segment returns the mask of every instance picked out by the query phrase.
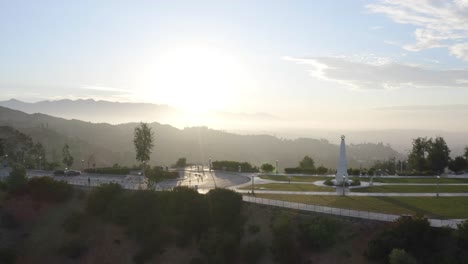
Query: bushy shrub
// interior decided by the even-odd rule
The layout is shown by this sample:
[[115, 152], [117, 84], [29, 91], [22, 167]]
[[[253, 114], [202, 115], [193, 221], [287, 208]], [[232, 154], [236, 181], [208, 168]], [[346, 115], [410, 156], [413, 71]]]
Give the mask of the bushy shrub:
[[256, 234], [256, 233], [260, 232], [260, 226], [256, 225], [249, 225], [248, 228], [248, 233], [252, 235]]
[[317, 174], [317, 170], [314, 168], [306, 168], [297, 167], [293, 168], [285, 168], [285, 173], [288, 174], [308, 174], [310, 175]]
[[89, 195], [86, 204], [86, 212], [93, 215], [102, 215], [106, 214], [109, 204], [118, 196], [123, 193], [123, 188], [118, 184], [112, 183], [110, 184], [105, 184], [98, 187], [93, 190]]
[[323, 217], [317, 217], [299, 225], [299, 240], [302, 245], [307, 248], [312, 249], [321, 249], [326, 248], [331, 246], [335, 243], [336, 239], [336, 235], [338, 231], [339, 225], [333, 220], [329, 218]]
[[212, 168], [215, 170], [224, 170], [228, 171], [237, 172], [240, 166], [242, 172], [259, 172], [259, 169], [251, 164], [247, 162], [226, 161], [213, 161], [212, 164]]
[[407, 253], [402, 249], [393, 249], [390, 254], [389, 257], [389, 264], [417, 264], [417, 262], [414, 257]]
[[8, 187], [7, 183], [5, 182], [7, 181], [0, 180], [0, 191], [7, 191]]
[[332, 180], [333, 179], [328, 179], [324, 181], [324, 184], [328, 186], [334, 186], [334, 184]]
[[240, 227], [242, 224], [241, 210], [242, 204], [242, 196], [238, 193], [231, 190], [217, 188], [209, 191], [206, 196], [208, 203], [210, 215], [213, 226], [219, 230], [224, 231], [228, 231], [238, 233], [240, 232]]
[[202, 258], [198, 257], [195, 257], [191, 259], [189, 264], [203, 264], [205, 263]]
[[59, 249], [59, 254], [68, 257], [72, 259], [78, 259], [84, 254], [87, 249], [87, 247], [84, 241], [77, 239], [66, 242]]
[[148, 167], [145, 172], [145, 176], [152, 182], [159, 182], [165, 180], [172, 179], [176, 179], [180, 176], [178, 171], [167, 171], [163, 169], [165, 168], [158, 166], [151, 167], [153, 168]]
[[296, 245], [296, 241], [295, 230], [292, 223], [290, 216], [285, 214], [277, 216], [273, 219], [272, 226], [273, 237], [272, 241], [271, 250], [275, 260], [279, 263], [299, 263], [299, 252]]
[[67, 200], [72, 197], [73, 193], [73, 189], [71, 185], [63, 181], [57, 181], [50, 177], [36, 177], [29, 180], [25, 187], [25, 192], [31, 195], [34, 200], [46, 201], [53, 202], [62, 202]]
[[414, 217], [401, 217], [392, 224], [391, 228], [382, 232], [375, 238], [369, 242], [367, 254], [369, 258], [377, 260], [386, 260], [394, 248], [402, 249], [413, 256], [422, 263], [439, 263], [444, 262], [449, 263], [453, 263], [455, 254], [457, 249], [452, 237], [452, 230], [444, 228], [434, 228], [430, 227], [429, 221], [421, 217], [418, 216]]
[[19, 190], [21, 188], [27, 183], [26, 170], [23, 165], [17, 164], [12, 165], [12, 170], [6, 180], [7, 185], [10, 192], [15, 192]]
[[229, 232], [222, 232], [212, 229], [202, 237], [199, 244], [199, 250], [206, 258], [208, 263], [217, 263], [215, 264], [229, 263], [233, 262], [237, 256], [238, 252], [239, 243], [239, 239], [236, 235]]
[[10, 248], [0, 248], [0, 263], [5, 264], [11, 264], [15, 263], [17, 257], [17, 253], [12, 249]]
[[258, 263], [263, 256], [265, 252], [266, 247], [263, 241], [256, 239], [257, 240], [250, 241], [245, 244], [242, 249], [242, 256], [246, 264], [253, 264]]
[[105, 174], [122, 175], [126, 175], [130, 173], [130, 168], [126, 167], [125, 167], [113, 166], [115, 167], [110, 167], [92, 168], [88, 168], [84, 170], [85, 172], [90, 173]]
[[351, 186], [360, 186], [361, 185], [361, 181], [359, 179], [355, 179], [351, 182]]
[[20, 227], [20, 223], [19, 222], [15, 217], [14, 215], [5, 211], [0, 210], [0, 226], [1, 228], [12, 229], [16, 229]]
[[82, 223], [84, 220], [84, 214], [81, 212], [76, 211], [76, 212], [71, 213], [64, 221], [62, 225], [65, 231], [69, 233], [75, 233], [81, 229]]

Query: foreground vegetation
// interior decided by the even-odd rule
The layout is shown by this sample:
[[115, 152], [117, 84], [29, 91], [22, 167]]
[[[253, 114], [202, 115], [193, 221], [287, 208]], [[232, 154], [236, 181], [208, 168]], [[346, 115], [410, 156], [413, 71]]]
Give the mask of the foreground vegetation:
[[340, 208], [374, 212], [394, 214], [411, 214], [409, 215], [421, 214], [432, 218], [453, 219], [468, 218], [468, 210], [465, 209], [468, 202], [468, 197], [379, 197], [335, 196], [300, 195], [272, 194], [256, 194], [256, 197], [310, 204]]
[[[468, 259], [468, 221], [461, 225], [458, 230], [440, 229], [431, 228], [426, 220], [421, 218], [405, 217], [391, 224], [358, 219], [342, 218], [245, 203], [239, 194], [226, 189], [214, 189], [204, 196], [189, 188], [179, 187], [171, 191], [126, 191], [116, 184], [105, 184], [88, 193], [74, 189], [64, 182], [59, 182], [47, 177], [34, 178], [28, 181], [17, 180], [25, 176], [20, 169], [7, 182], [0, 185], [0, 236], [5, 238], [0, 241], [0, 263], [55, 263], [93, 262], [98, 263], [217, 263], [365, 263], [370, 261], [396, 263], [465, 263]], [[313, 196], [307, 198], [331, 205], [348, 207], [352, 204], [383, 209], [388, 207], [392, 201], [383, 199], [378, 202], [362, 198]], [[406, 200], [407, 214], [412, 206], [418, 209], [421, 205], [436, 206], [439, 210], [459, 208], [459, 213], [467, 213], [464, 206], [468, 199], [453, 198], [425, 199], [418, 198], [419, 202]], [[403, 208], [405, 200], [393, 200], [393, 208]], [[394, 262], [408, 259], [417, 262]], [[297, 199], [303, 196], [282, 196]]]

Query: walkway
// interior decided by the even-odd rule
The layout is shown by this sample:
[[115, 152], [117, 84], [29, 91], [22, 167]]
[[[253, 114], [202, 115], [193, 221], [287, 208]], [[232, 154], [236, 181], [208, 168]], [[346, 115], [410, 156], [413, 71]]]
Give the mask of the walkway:
[[[354, 210], [345, 209], [330, 207], [298, 203], [283, 201], [261, 198], [249, 196], [243, 196], [243, 200], [246, 202], [281, 207], [313, 212], [358, 218], [365, 219], [383, 221], [390, 222], [394, 221], [400, 217], [400, 215], [396, 215]], [[441, 219], [428, 219], [432, 227], [444, 227], [446, 226], [455, 229], [457, 228], [457, 224], [461, 223], [465, 219], [449, 219], [445, 220]]]
[[[352, 192], [346, 191], [345, 196], [364, 196], [387, 197], [434, 197], [438, 195], [435, 193], [376, 193]], [[287, 191], [265, 190], [255, 190], [254, 193], [265, 194], [283, 194], [306, 195], [331, 195], [336, 196], [342, 195], [342, 190], [341, 192], [338, 188], [337, 191], [333, 192], [304, 191]], [[439, 196], [444, 197], [464, 197], [468, 196], [468, 193], [439, 193]], [[250, 193], [250, 190], [244, 190], [234, 189], [240, 193]]]

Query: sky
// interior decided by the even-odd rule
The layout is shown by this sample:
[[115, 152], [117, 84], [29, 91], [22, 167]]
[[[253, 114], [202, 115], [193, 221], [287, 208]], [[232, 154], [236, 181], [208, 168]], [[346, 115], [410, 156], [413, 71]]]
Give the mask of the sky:
[[468, 112], [468, 0], [398, 0], [262, 1], [20, 1], [0, 0], [0, 101], [14, 98], [30, 102], [45, 100], [92, 98], [102, 100], [166, 104], [194, 112], [216, 110], [240, 113], [268, 113], [295, 127], [307, 126], [325, 129], [336, 128], [358, 129], [409, 128], [468, 130], [468, 122], [463, 121]]

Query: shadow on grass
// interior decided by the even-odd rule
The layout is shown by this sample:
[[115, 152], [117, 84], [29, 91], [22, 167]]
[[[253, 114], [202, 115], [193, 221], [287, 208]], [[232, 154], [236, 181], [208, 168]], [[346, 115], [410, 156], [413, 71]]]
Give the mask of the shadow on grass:
[[383, 196], [381, 197], [375, 197], [378, 199], [385, 202], [393, 204], [411, 211], [415, 215], [422, 215], [426, 217], [435, 218], [445, 218], [444, 216], [425, 210], [397, 199], [391, 198], [393, 197], [387, 197]]

